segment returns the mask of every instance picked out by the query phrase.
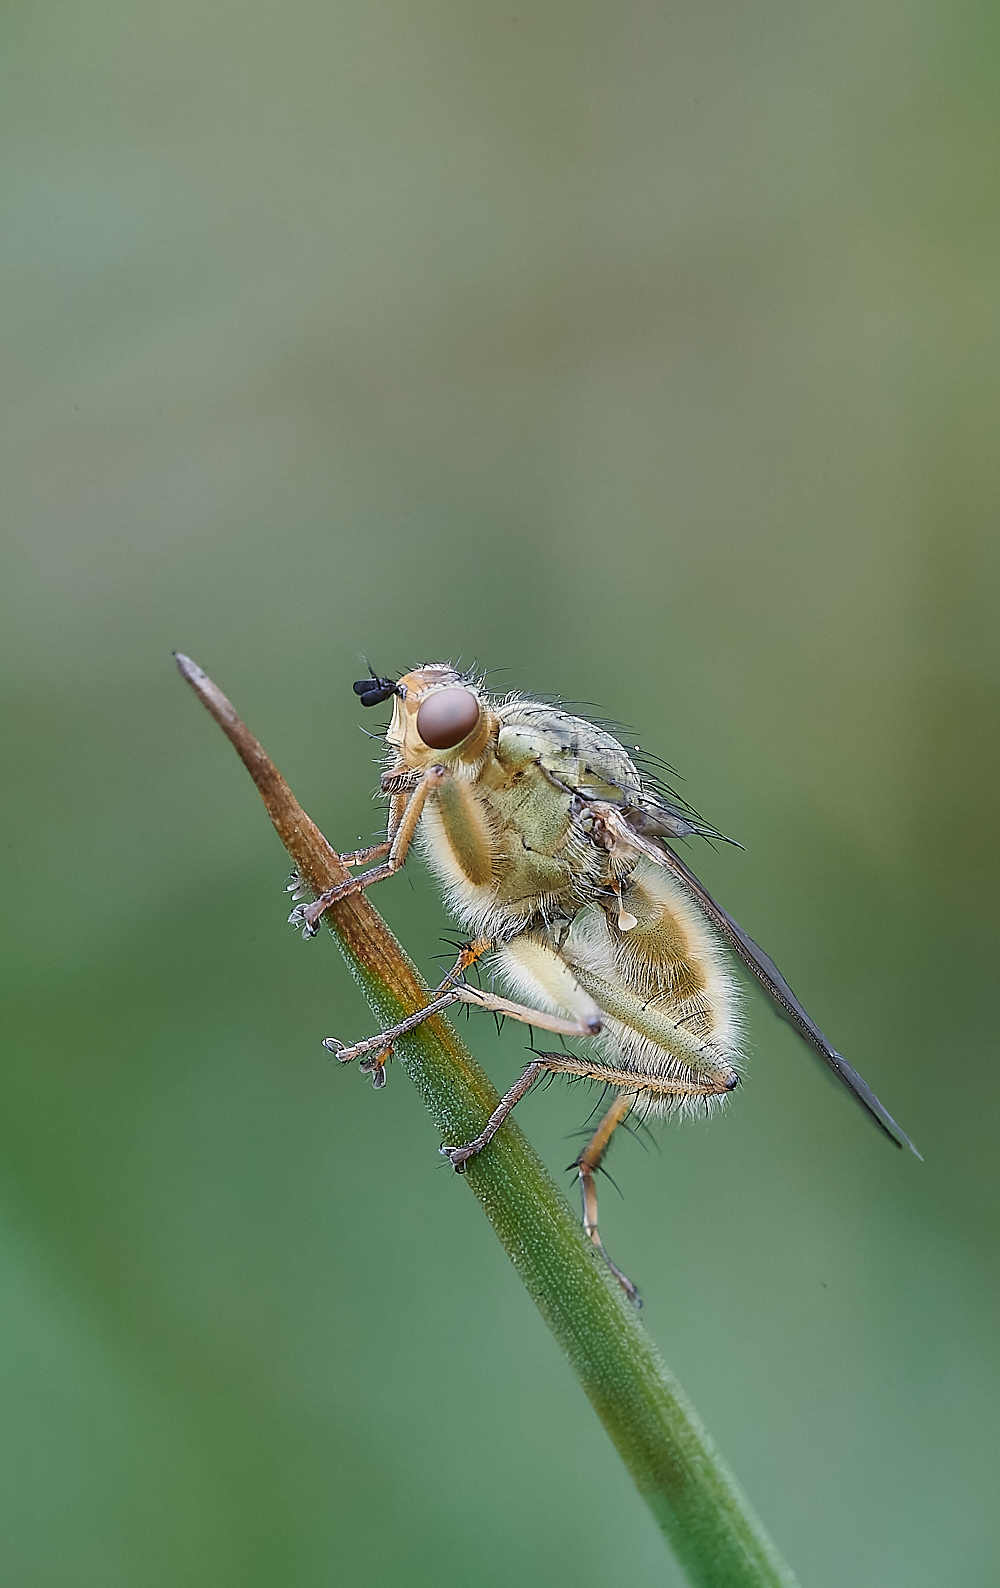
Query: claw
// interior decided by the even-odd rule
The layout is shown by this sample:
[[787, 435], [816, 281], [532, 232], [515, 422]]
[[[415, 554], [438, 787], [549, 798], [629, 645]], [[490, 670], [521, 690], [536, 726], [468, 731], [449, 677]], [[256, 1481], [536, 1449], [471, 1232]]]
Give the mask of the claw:
[[464, 1173], [467, 1160], [475, 1155], [475, 1150], [467, 1146], [451, 1147], [443, 1143], [439, 1150], [440, 1154], [448, 1158], [456, 1172]]
[[346, 1059], [342, 1056], [347, 1050], [345, 1045], [335, 1038], [331, 1037], [322, 1040], [322, 1046], [335, 1057], [342, 1062], [350, 1062], [350, 1054]]
[[288, 918], [288, 924], [301, 928], [301, 932], [304, 939], [309, 940], [318, 934], [319, 928], [319, 922], [308, 919], [307, 914], [310, 906], [303, 904], [297, 904]]
[[380, 1089], [385, 1086], [387, 1078], [385, 1065], [393, 1050], [391, 1045], [362, 1060], [359, 1064], [359, 1069], [371, 1074], [373, 1088]]

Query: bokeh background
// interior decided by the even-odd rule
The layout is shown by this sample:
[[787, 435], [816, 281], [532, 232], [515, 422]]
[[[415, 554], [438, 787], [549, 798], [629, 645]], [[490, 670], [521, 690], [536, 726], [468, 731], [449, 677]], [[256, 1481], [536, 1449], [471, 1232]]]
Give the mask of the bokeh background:
[[[0, 1111], [0, 1505], [4, 1580], [21, 1588], [379, 1588], [400, 1584], [679, 1585], [679, 1571], [466, 1188], [439, 1162], [433, 1128], [398, 1067], [383, 1093], [325, 1061], [319, 1039], [374, 1029], [329, 938], [306, 945], [286, 926], [285, 858], [235, 756], [172, 669], [171, 649], [185, 649], [229, 692], [333, 840], [350, 847], [376, 827], [374, 746], [349, 685], [364, 670], [463, 657], [509, 685], [594, 702], [685, 774], [684, 793], [745, 847], [692, 858], [925, 1152], [924, 1164], [893, 1151], [755, 997], [750, 1078], [723, 1118], [616, 1145], [601, 1228], [645, 1293], [647, 1324], [808, 1588], [978, 1587], [1000, 1576], [995, 1487], [997, 1416], [998, 472], [1000, 12], [970, 0], [492, 5], [396, 0], [21, 3], [0, 20], [3, 487], [3, 1102]], [[417, 864], [377, 900], [429, 976], [448, 924]], [[555, 1085], [519, 1115], [553, 1171], [562, 1174], [590, 1103]], [[524, 1034], [478, 1021], [469, 1036], [500, 1086], [521, 1068]]]

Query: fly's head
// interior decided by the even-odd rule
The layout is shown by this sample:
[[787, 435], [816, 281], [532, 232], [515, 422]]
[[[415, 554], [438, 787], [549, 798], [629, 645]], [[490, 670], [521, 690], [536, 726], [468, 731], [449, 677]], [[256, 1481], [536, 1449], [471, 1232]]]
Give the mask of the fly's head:
[[364, 705], [376, 705], [394, 696], [393, 716], [385, 738], [397, 757], [389, 773], [420, 772], [439, 763], [450, 767], [480, 761], [498, 728], [489, 704], [471, 679], [449, 664], [428, 664], [406, 674], [394, 682], [374, 676], [353, 685]]

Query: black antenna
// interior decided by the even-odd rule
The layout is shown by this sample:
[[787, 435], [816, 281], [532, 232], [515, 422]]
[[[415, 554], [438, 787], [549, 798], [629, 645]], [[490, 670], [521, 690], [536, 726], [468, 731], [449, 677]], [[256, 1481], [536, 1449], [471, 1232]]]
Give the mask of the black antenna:
[[357, 681], [353, 685], [353, 690], [359, 696], [364, 707], [373, 707], [381, 704], [398, 692], [396, 682], [376, 675], [370, 668], [371, 677]]

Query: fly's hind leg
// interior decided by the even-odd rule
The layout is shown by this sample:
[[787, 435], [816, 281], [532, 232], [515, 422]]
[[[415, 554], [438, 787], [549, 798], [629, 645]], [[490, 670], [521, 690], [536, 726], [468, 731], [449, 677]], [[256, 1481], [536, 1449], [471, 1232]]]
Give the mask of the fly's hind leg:
[[721, 1067], [715, 1075], [665, 1076], [640, 1075], [611, 1063], [551, 1052], [539, 1053], [494, 1111], [482, 1132], [475, 1139], [459, 1147], [442, 1146], [441, 1151], [461, 1172], [468, 1160], [486, 1147], [518, 1101], [545, 1071], [565, 1073], [606, 1083], [621, 1093], [605, 1114], [587, 1146], [574, 1165], [578, 1171], [583, 1201], [583, 1228], [634, 1306], [642, 1306], [637, 1288], [609, 1258], [598, 1233], [596, 1184], [595, 1178], [615, 1129], [624, 1121], [639, 1096], [662, 1101], [719, 1095], [731, 1090], [736, 1081], [735, 1072]]
[[[599, 1236], [595, 1178], [614, 1132], [632, 1110], [638, 1094], [633, 1091], [620, 1093], [605, 1114], [584, 1150], [572, 1166], [578, 1170], [583, 1204], [583, 1228], [633, 1305], [638, 1309], [643, 1304], [637, 1288], [610, 1258]], [[480, 1134], [460, 1147], [441, 1146], [440, 1153], [448, 1158], [457, 1172], [464, 1173], [467, 1161], [485, 1148], [519, 1101], [543, 1074], [567, 1070], [571, 1073], [595, 1075], [595, 1070], [582, 1062], [556, 1054], [543, 1054], [529, 1064], [517, 1082], [503, 1097]]]
[[615, 1130], [626, 1118], [640, 1096], [653, 1100], [680, 1099], [721, 1095], [732, 1090], [737, 1078], [735, 1072], [720, 1065], [714, 1073], [690, 1074], [690, 1079], [679, 1076], [637, 1076], [608, 1064], [591, 1066], [589, 1074], [623, 1089], [604, 1115], [589, 1142], [573, 1166], [578, 1170], [583, 1206], [583, 1227], [634, 1306], [641, 1307], [641, 1298], [635, 1286], [611, 1260], [599, 1236], [596, 1178]]
[[583, 1228], [633, 1305], [638, 1308], [642, 1305], [641, 1297], [636, 1287], [609, 1257], [599, 1235], [596, 1178], [614, 1131], [625, 1120], [636, 1101], [637, 1093], [622, 1092], [610, 1106], [580, 1156], [572, 1165], [578, 1172], [583, 1208]]
[[553, 1067], [545, 1057], [530, 1062], [519, 1079], [504, 1096], [480, 1133], [472, 1141], [457, 1147], [451, 1147], [445, 1144], [439, 1149], [441, 1154], [448, 1158], [457, 1172], [463, 1173], [468, 1159], [477, 1155], [486, 1147], [515, 1106], [537, 1080]]

